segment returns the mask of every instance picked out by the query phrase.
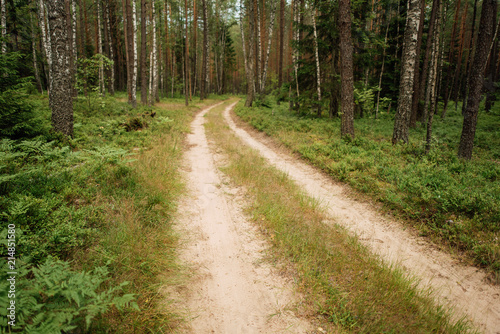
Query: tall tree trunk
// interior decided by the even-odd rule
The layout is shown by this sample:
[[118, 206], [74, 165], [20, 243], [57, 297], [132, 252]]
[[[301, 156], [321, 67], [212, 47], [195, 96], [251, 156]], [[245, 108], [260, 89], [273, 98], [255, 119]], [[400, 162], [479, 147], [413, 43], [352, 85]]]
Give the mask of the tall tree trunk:
[[79, 8], [80, 16], [79, 14], [80, 20], [80, 28], [79, 51], [81, 57], [85, 57], [85, 40], [86, 42], [85, 35], [84, 23], [83, 6], [83, 0], [79, 0]]
[[[109, 54], [110, 60], [115, 61], [114, 52], [113, 48], [114, 44], [112, 38], [110, 20], [110, 15], [109, 0], [107, 0], [105, 6], [105, 11], [106, 29], [108, 37], [108, 42]], [[110, 68], [110, 76], [108, 88], [110, 94], [114, 96], [115, 78], [115, 65], [113, 64]]]
[[189, 40], [188, 19], [188, 2], [189, 1], [185, 0], [185, 58], [184, 73], [185, 81], [184, 79], [185, 89], [185, 105], [188, 106], [189, 104], [189, 93], [188, 80], [187, 76], [189, 67]]
[[425, 12], [425, 1], [423, 0], [421, 2], [421, 7], [420, 20], [418, 32], [416, 51], [417, 55], [416, 55], [414, 80], [413, 87], [412, 107], [411, 111], [410, 122], [410, 127], [414, 128], [416, 125], [417, 116], [418, 112], [419, 96], [418, 94], [420, 81], [419, 79], [420, 71], [420, 57], [422, 40], [424, 24]]
[[494, 32], [497, 9], [497, 0], [483, 0], [482, 10], [479, 28], [479, 32], [476, 44], [476, 50], [472, 64], [470, 73], [469, 90], [469, 94], [467, 100], [467, 104], [465, 109], [463, 126], [458, 153], [458, 157], [468, 160], [472, 158], [473, 144], [476, 129], [479, 105], [481, 97], [481, 92], [483, 84], [483, 75], [490, 47]]
[[[254, 50], [255, 52], [254, 44], [254, 38], [255, 34], [254, 30], [255, 28], [254, 11], [256, 10], [255, 5], [248, 4], [247, 16], [249, 19], [249, 26], [248, 51], [248, 56], [245, 67], [247, 68], [246, 75], [247, 73], [247, 94], [245, 104], [246, 107], [252, 107], [254, 97], [255, 89], [255, 85], [254, 66]], [[243, 44], [244, 46], [244, 29], [241, 23], [241, 29]]]
[[316, 25], [316, 21], [315, 16], [318, 14], [311, 11], [312, 12], [313, 30], [314, 35], [315, 53], [316, 66], [317, 78], [317, 89], [318, 99], [317, 114], [319, 118], [321, 115], [321, 80], [320, 67], [318, 49], [317, 32]]
[[261, 30], [260, 26], [261, 22], [260, 13], [260, 8], [257, 0], [254, 0], [255, 9], [254, 10], [255, 20], [255, 24], [257, 36], [256, 37], [256, 49], [255, 53], [256, 63], [256, 78], [257, 82], [258, 92], [259, 94], [262, 86], [261, 80], [262, 68], [262, 51], [261, 34]]
[[[285, 4], [285, 0], [280, 0], [280, 23], [279, 44], [279, 51], [278, 72], [278, 88], [280, 92], [283, 82], [283, 70], [284, 42], [284, 20]], [[278, 105], [280, 102], [280, 98], [278, 98]]]
[[[101, 56], [103, 53], [102, 43], [101, 22], [101, 7], [100, 0], [97, 0], [97, 28], [98, 44], [98, 52]], [[104, 73], [103, 61], [101, 58], [99, 66], [99, 90], [101, 95], [104, 96], [105, 94]]]
[[[475, 26], [477, 10], [477, 0], [475, 0], [474, 4], [473, 17], [471, 32], [471, 36], [470, 40], [468, 57], [467, 62], [466, 68], [466, 72], [465, 77], [466, 75], [465, 85], [461, 86], [464, 87], [461, 89], [462, 93], [463, 102], [462, 109], [462, 113], [465, 117], [465, 113], [467, 94], [469, 89], [469, 85], [471, 73], [471, 62], [473, 58], [472, 54], [474, 37], [475, 31]], [[483, 4], [483, 9], [484, 7], [484, 2]], [[476, 44], [477, 46], [477, 41]]]
[[418, 94], [417, 111], [416, 119], [420, 119], [423, 123], [426, 119], [420, 118], [423, 113], [423, 102], [425, 98], [425, 90], [427, 78], [428, 76], [429, 62], [431, 51], [432, 39], [434, 34], [433, 33], [435, 25], [435, 21], [437, 16], [437, 12], [438, 6], [437, 4], [439, 0], [433, 0], [433, 2], [430, 20], [427, 40], [427, 44], [421, 73], [419, 77], [420, 82], [419, 85], [419, 91], [414, 94]]
[[295, 28], [295, 32], [293, 32], [295, 45], [293, 47], [292, 45], [293, 51], [293, 58], [294, 70], [296, 85], [296, 87], [297, 101], [300, 95], [298, 77], [298, 63], [299, 57], [298, 46], [300, 33], [299, 32], [300, 19], [299, 6], [298, 0], [291, 0], [293, 1], [294, 9], [294, 14], [293, 19]]
[[[200, 85], [200, 99], [202, 100], [206, 98], [206, 82], [208, 62], [208, 20], [208, 11], [206, 1], [208, 0], [202, 0], [203, 14], [203, 39], [202, 62], [202, 67]], [[243, 50], [245, 50], [244, 39], [243, 40]], [[240, 26], [241, 24], [241, 13], [240, 11]], [[245, 58], [245, 53], [244, 56]]]
[[77, 44], [77, 19], [76, 4], [76, 0], [71, 0], [72, 14], [70, 21], [71, 21], [71, 29], [72, 37], [71, 41], [72, 45], [72, 57], [71, 61], [72, 67], [72, 77], [73, 81], [72, 85], [73, 91], [73, 96], [76, 97], [77, 95], [76, 83], [77, 65], [78, 61]]
[[137, 87], [138, 61], [137, 50], [137, 27], [136, 8], [136, 4], [135, 0], [132, 0], [132, 21], [133, 43], [133, 62], [132, 85], [132, 104], [135, 108], [137, 105], [136, 97]]
[[33, 65], [34, 69], [37, 88], [38, 92], [42, 94], [43, 94], [43, 88], [39, 72], [36, 51], [36, 39], [34, 26], [33, 22], [34, 20], [33, 13], [31, 13], [30, 16], [31, 31], [32, 43], [32, 49]]
[[62, 0], [53, 0], [48, 2], [48, 14], [51, 45], [52, 65], [51, 88], [49, 98], [49, 104], [52, 111], [52, 123], [54, 130], [68, 136], [73, 136], [73, 101], [71, 87], [71, 72], [69, 51], [71, 48], [69, 41], [66, 20], [66, 13], [65, 2]]
[[197, 0], [193, 0], [193, 53], [192, 80], [193, 94], [195, 94], [197, 87], [197, 40], [198, 20], [198, 16], [196, 4]]
[[[428, 114], [427, 126], [426, 139], [426, 146], [425, 151], [427, 155], [430, 151], [432, 134], [432, 125], [435, 112], [436, 101], [437, 77], [438, 62], [440, 41], [440, 28], [441, 18], [442, 4], [440, 0], [438, 10], [435, 26], [434, 33], [432, 40], [431, 65], [428, 80], [426, 98], [424, 106], [424, 116]], [[430, 103], [429, 111], [426, 109]]]
[[51, 82], [52, 70], [52, 50], [51, 46], [50, 33], [47, 28], [46, 22], [45, 7], [42, 0], [38, 1], [39, 10], [40, 26], [42, 37], [42, 43], [46, 58], [49, 71], [48, 70], [49, 74], [47, 80], [48, 84], [47, 89], [50, 95], [52, 80]]
[[147, 12], [147, 4], [146, 0], [141, 0], [141, 54], [140, 58], [141, 80], [141, 102], [144, 106], [148, 103], [147, 86], [148, 82], [147, 81], [147, 70], [146, 66], [147, 52], [147, 34], [146, 30]]
[[156, 100], [156, 95], [158, 84], [157, 56], [156, 25], [156, 14], [155, 5], [154, 1], [151, 2], [152, 8], [152, 44], [151, 59], [150, 68], [152, 74], [150, 80], [150, 87], [149, 98], [150, 96], [149, 102], [152, 106]]
[[0, 16], [1, 16], [0, 20], [1, 32], [2, 42], [1, 51], [3, 55], [7, 52], [6, 41], [7, 36], [6, 23], [6, 1], [4, 0], [0, 0]]
[[347, 136], [354, 139], [354, 96], [353, 59], [353, 48], [351, 36], [351, 5], [350, 0], [339, 0], [339, 26], [340, 46], [341, 68], [341, 136], [343, 137]]
[[405, 38], [402, 57], [400, 86], [397, 111], [395, 118], [394, 129], [392, 141], [393, 144], [400, 142], [408, 143], [409, 135], [409, 121], [412, 105], [413, 85], [416, 55], [416, 48], [420, 18], [420, 0], [409, 0], [407, 8], [407, 16], [405, 32]]
[[262, 94], [265, 92], [265, 86], [267, 78], [267, 72], [268, 68], [270, 51], [274, 25], [274, 21], [276, 12], [276, 8], [277, 0], [275, 0], [272, 7], [270, 21], [269, 20], [268, 36], [267, 49], [265, 54], [265, 58], [263, 71], [260, 90]]
[[[379, 110], [380, 95], [382, 88], [382, 79], [384, 71], [385, 64], [386, 50], [387, 41], [389, 29], [390, 25], [388, 21], [385, 34], [383, 50], [382, 57], [382, 64], [379, 76], [379, 80], [377, 96], [377, 100], [375, 112], [375, 119], [377, 119]], [[415, 91], [414, 94], [418, 95]]]

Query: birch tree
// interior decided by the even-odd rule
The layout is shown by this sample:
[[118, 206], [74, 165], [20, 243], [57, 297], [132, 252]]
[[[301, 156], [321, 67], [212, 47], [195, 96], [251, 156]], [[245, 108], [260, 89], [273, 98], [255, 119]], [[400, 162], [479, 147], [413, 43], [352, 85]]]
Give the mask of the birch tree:
[[318, 38], [317, 33], [315, 13], [311, 11], [312, 12], [311, 17], [312, 15], [313, 27], [314, 38], [315, 52], [316, 69], [317, 81], [317, 90], [318, 98], [317, 113], [318, 117], [321, 116], [321, 76], [319, 59], [318, 50]]
[[276, 11], [276, 7], [277, 1], [275, 0], [273, 3], [273, 8], [272, 6], [271, 14], [268, 31], [268, 36], [267, 49], [265, 55], [265, 60], [264, 65], [261, 82], [260, 93], [264, 93], [267, 76], [269, 60], [270, 56], [269, 58], [271, 48], [271, 44], [274, 27], [274, 22]]
[[49, 33], [51, 42], [52, 70], [52, 74], [50, 80], [49, 104], [52, 112], [52, 123], [54, 130], [68, 136], [73, 136], [73, 103], [71, 81], [71, 72], [69, 51], [70, 49], [66, 19], [66, 13], [65, 2], [62, 0], [51, 0], [47, 2], [48, 7]]
[[146, 67], [147, 51], [147, 34], [146, 30], [147, 14], [147, 9], [146, 0], [141, 0], [141, 56], [140, 60], [141, 80], [141, 102], [144, 106], [148, 103], [147, 94], [147, 71]]
[[[206, 79], [208, 71], [207, 72], [208, 62], [208, 12], [206, 0], [202, 0], [203, 20], [203, 36], [202, 59], [202, 67], [200, 85], [200, 99], [202, 100], [206, 98]], [[242, 14], [240, 13], [240, 19]], [[244, 56], [246, 61], [245, 54]], [[244, 49], [244, 42], [243, 47]]]
[[411, 112], [413, 91], [413, 85], [416, 57], [416, 48], [420, 18], [420, 0], [408, 0], [407, 9], [407, 13], [404, 44], [402, 54], [400, 85], [397, 110], [396, 112], [392, 142], [394, 144], [401, 142], [408, 143], [409, 135], [409, 120]]

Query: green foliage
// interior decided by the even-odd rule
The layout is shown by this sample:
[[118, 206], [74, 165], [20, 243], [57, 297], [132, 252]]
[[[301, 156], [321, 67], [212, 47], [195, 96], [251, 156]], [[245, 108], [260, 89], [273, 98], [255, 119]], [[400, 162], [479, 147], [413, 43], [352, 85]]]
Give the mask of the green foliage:
[[[88, 107], [90, 110], [95, 109], [98, 101], [101, 102], [102, 107], [103, 98], [99, 99], [96, 97], [100, 94], [99, 79], [99, 72], [101, 68], [105, 71], [109, 70], [112, 65], [113, 67], [113, 61], [102, 54], [96, 54], [89, 58], [79, 58], [78, 63], [76, 79], [76, 87], [79, 92], [84, 94], [87, 99]], [[103, 78], [105, 88], [106, 87], [107, 81], [105, 75]]]
[[21, 53], [12, 53], [0, 54], [0, 92], [0, 138], [10, 138], [33, 137], [43, 132], [35, 115], [32, 105], [26, 101], [26, 91], [30, 86], [30, 78], [21, 78], [19, 74], [19, 68], [23, 60]]
[[[125, 282], [107, 289], [103, 289], [103, 285], [108, 279], [108, 269], [104, 267], [98, 267], [89, 272], [82, 271], [78, 272], [71, 270], [69, 263], [48, 258], [45, 262], [37, 267], [31, 267], [26, 264], [22, 265], [18, 261], [17, 274], [15, 278], [15, 298], [10, 298], [8, 294], [10, 285], [9, 276], [4, 270], [0, 276], [0, 305], [11, 305], [10, 300], [15, 300], [15, 326], [8, 325], [8, 311], [4, 306], [0, 310], [2, 333], [8, 333], [12, 331], [36, 334], [47, 334], [68, 332], [76, 328], [89, 328], [92, 319], [113, 307], [120, 309], [131, 307], [138, 309], [132, 294], [122, 294], [122, 289], [127, 283]], [[7, 264], [4, 259], [0, 259], [1, 268], [6, 268]]]

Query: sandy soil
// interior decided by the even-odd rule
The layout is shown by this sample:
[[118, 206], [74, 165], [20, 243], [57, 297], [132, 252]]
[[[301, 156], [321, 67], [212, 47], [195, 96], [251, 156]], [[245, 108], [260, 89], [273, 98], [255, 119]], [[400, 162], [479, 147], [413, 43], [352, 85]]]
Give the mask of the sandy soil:
[[438, 250], [423, 238], [396, 222], [379, 213], [372, 205], [355, 200], [346, 195], [349, 191], [348, 187], [338, 184], [317, 169], [278, 148], [270, 138], [249, 129], [247, 131], [236, 125], [232, 118], [236, 116], [226, 109], [224, 116], [231, 129], [248, 145], [255, 149], [272, 164], [284, 171], [311, 196], [319, 200], [327, 209], [329, 214], [339, 223], [358, 235], [361, 241], [388, 262], [402, 266], [408, 273], [421, 279], [421, 287], [429, 286], [434, 289], [442, 302], [454, 306], [457, 316], [466, 315], [485, 333], [500, 334], [500, 287], [489, 284], [486, 273], [474, 267], [462, 265], [448, 254]]
[[187, 290], [183, 294], [187, 304], [190, 321], [186, 333], [310, 333], [312, 327], [308, 322], [294, 314], [295, 307], [300, 301], [300, 296], [293, 291], [293, 285], [278, 274], [273, 267], [263, 262], [263, 252], [267, 246], [255, 227], [249, 223], [242, 212], [241, 205], [246, 202], [243, 189], [231, 188], [217, 168], [223, 162], [223, 158], [214, 153], [207, 140], [203, 125], [208, 108], [198, 114], [192, 124], [192, 131], [187, 138], [189, 149], [185, 154], [185, 164], [184, 168], [189, 191], [185, 196], [178, 210], [181, 214], [176, 227], [182, 231], [181, 235], [188, 235], [181, 257], [192, 268], [194, 273]]

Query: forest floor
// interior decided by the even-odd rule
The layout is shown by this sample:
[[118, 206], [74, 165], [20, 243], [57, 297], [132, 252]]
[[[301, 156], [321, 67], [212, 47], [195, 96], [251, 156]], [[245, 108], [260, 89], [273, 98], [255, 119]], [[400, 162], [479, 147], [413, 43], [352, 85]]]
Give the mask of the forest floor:
[[[263, 258], [269, 243], [246, 213], [247, 189], [233, 185], [221, 170], [227, 159], [212, 140], [206, 138], [204, 123], [211, 108], [207, 108], [196, 115], [187, 138], [187, 150], [185, 154], [184, 171], [188, 190], [178, 208], [177, 227], [182, 235], [187, 235], [181, 254], [183, 261], [193, 270], [189, 282], [181, 293], [186, 302], [184, 306], [188, 311], [188, 327], [185, 332], [200, 333], [320, 333], [325, 331], [301, 310], [302, 295], [296, 291], [293, 278], [283, 274]], [[483, 333], [500, 333], [500, 287], [488, 283], [487, 274], [480, 269], [462, 264], [456, 259], [440, 250], [416, 232], [382, 213], [376, 205], [353, 195], [349, 187], [334, 181], [322, 172], [304, 162], [268, 137], [244, 124], [232, 112], [234, 103], [225, 108], [223, 112], [226, 123], [245, 145], [252, 147], [272, 165], [286, 173], [305, 193], [316, 199], [335, 223], [345, 227], [364, 245], [393, 267], [400, 267], [409, 276], [418, 278], [420, 289], [432, 289], [437, 297], [438, 303], [452, 307], [456, 318], [468, 317]]]

